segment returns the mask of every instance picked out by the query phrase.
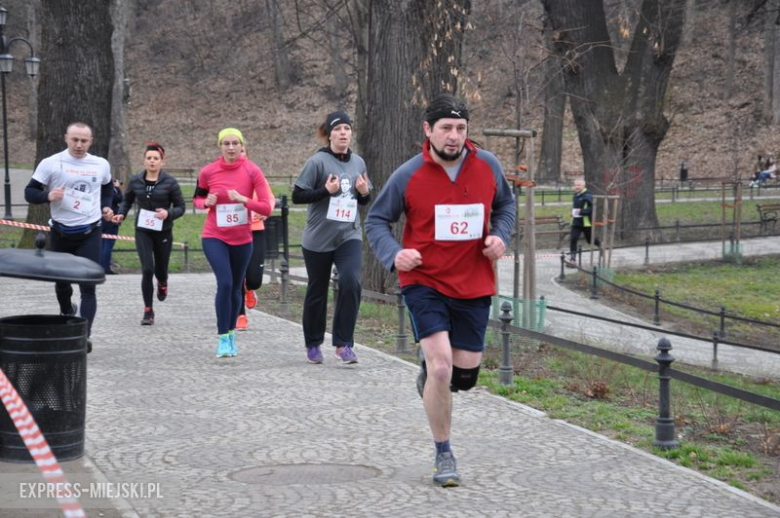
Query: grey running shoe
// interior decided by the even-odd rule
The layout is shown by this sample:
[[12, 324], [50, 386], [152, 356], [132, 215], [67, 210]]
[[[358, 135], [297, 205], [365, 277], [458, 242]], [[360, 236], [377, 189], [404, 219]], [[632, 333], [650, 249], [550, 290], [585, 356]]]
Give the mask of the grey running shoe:
[[437, 454], [435, 462], [433, 482], [443, 487], [457, 487], [459, 484], [460, 478], [457, 472], [456, 460], [455, 459], [451, 452], [443, 452]]
[[307, 362], [314, 364], [319, 364], [323, 363], [323, 356], [319, 345], [307, 348]]
[[353, 351], [351, 345], [347, 344], [347, 345], [341, 347], [337, 347], [335, 353], [338, 358], [342, 360], [343, 363], [348, 364], [353, 364], [358, 363], [357, 357]]

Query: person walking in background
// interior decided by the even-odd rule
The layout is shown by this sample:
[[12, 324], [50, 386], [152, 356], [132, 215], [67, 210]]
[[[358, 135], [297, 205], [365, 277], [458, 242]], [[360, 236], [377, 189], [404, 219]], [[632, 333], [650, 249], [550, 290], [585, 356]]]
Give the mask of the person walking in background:
[[[111, 268], [112, 254], [116, 239], [103, 237], [101, 248], [101, 264], [106, 274], [116, 274]], [[112, 185], [112, 195], [111, 208], [115, 214], [118, 210], [120, 205], [123, 200], [122, 183], [119, 179], [114, 179]], [[109, 235], [117, 236], [120, 225], [112, 220], [102, 222], [102, 236]]]
[[225, 128], [218, 133], [218, 141], [222, 154], [218, 159], [203, 168], [199, 174], [194, 197], [194, 205], [201, 209], [209, 209], [203, 226], [202, 241], [203, 250], [216, 278], [217, 288], [215, 299], [218, 339], [216, 357], [220, 358], [237, 356], [238, 351], [235, 338], [235, 328], [243, 296], [242, 287], [252, 252], [252, 233], [249, 215], [249, 210], [267, 217], [272, 212], [273, 202], [269, 197], [267, 181], [259, 167], [242, 155], [245, 140], [241, 132], [235, 128]]
[[[576, 263], [578, 241], [581, 234], [584, 234], [587, 243], [592, 244], [592, 226], [591, 217], [593, 208], [593, 198], [591, 193], [587, 191], [584, 177], [579, 177], [574, 180], [573, 185], [574, 190], [572, 208], [572, 218], [570, 236], [570, 264], [572, 265]], [[596, 238], [595, 245], [600, 247], [600, 242]]]
[[[441, 94], [431, 101], [426, 111], [423, 126], [426, 138], [421, 152], [393, 172], [369, 211], [366, 221], [366, 235], [375, 254], [385, 268], [397, 271], [402, 293], [410, 314], [416, 341], [420, 343], [424, 358], [417, 382], [435, 445], [434, 482], [444, 487], [460, 485], [460, 478], [450, 444], [452, 416], [452, 392], [469, 390], [477, 384], [492, 296], [496, 285], [493, 263], [502, 256], [510, 239], [516, 215], [514, 197], [495, 155], [476, 147], [468, 137], [469, 112], [465, 103], [451, 94]], [[401, 244], [396, 241], [391, 227], [402, 217], [406, 217]]]
[[371, 184], [367, 176], [365, 162], [349, 148], [353, 135], [351, 118], [344, 112], [337, 111], [328, 114], [325, 121], [318, 128], [317, 135], [326, 145], [308, 159], [294, 185], [292, 199], [295, 204], [308, 204], [307, 219], [302, 238], [302, 248], [308, 279], [308, 284], [303, 307], [303, 330], [308, 362], [314, 364], [323, 363], [321, 347], [325, 338], [328, 293], [331, 269], [334, 263], [338, 271], [338, 291], [333, 318], [332, 339], [336, 357], [348, 364], [358, 363], [354, 350], [354, 333], [361, 297], [360, 279], [362, 256], [362, 235], [358, 205], [366, 205], [370, 200]]
[[[264, 271], [265, 247], [265, 221], [267, 217], [251, 211], [252, 251], [243, 286], [244, 297], [241, 304], [238, 318], [236, 324], [236, 330], [244, 330], [248, 329], [248, 319], [246, 315], [246, 309], [253, 309], [257, 303], [257, 298], [256, 291], [262, 286]], [[268, 197], [272, 204], [272, 210], [275, 203], [275, 199], [269, 183], [267, 185]]]
[[180, 187], [176, 178], [162, 170], [164, 164], [165, 152], [163, 146], [156, 142], [147, 142], [144, 154], [144, 171], [135, 175], [129, 180], [122, 204], [113, 219], [117, 224], [122, 222], [132, 206], [136, 203], [135, 240], [142, 271], [142, 279], [141, 284], [144, 309], [141, 325], [153, 325], [155, 320], [153, 305], [153, 279], [157, 278], [157, 297], [159, 301], [165, 301], [168, 295], [168, 270], [173, 241], [173, 221], [185, 213], [186, 207]]
[[[66, 150], [43, 159], [36, 168], [29, 183], [25, 189], [25, 199], [28, 203], [39, 204], [48, 203], [51, 215], [49, 250], [68, 253], [89, 259], [100, 265], [102, 221], [113, 217], [112, 202], [112, 177], [108, 160], [87, 153], [94, 140], [93, 129], [85, 122], [74, 122], [67, 126], [65, 137]], [[88, 336], [90, 336], [97, 309], [96, 288], [94, 284], [79, 284], [81, 299], [80, 315], [88, 321]], [[79, 309], [71, 300], [73, 292], [71, 283], [55, 282], [55, 291], [61, 315], [76, 315]], [[88, 351], [92, 342], [88, 340]]]

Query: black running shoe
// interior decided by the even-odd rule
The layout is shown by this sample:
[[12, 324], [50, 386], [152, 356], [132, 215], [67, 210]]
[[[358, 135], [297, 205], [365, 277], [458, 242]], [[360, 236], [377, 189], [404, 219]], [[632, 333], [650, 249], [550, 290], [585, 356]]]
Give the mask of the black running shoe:
[[74, 303], [71, 303], [71, 311], [66, 313], [60, 313], [60, 316], [77, 316], [78, 314], [78, 305]]
[[153, 325], [154, 323], [154, 312], [152, 308], [145, 308], [143, 317], [141, 323], [141, 325]]
[[158, 282], [157, 289], [157, 297], [159, 301], [163, 301], [167, 299], [168, 289], [167, 284], [159, 283]]

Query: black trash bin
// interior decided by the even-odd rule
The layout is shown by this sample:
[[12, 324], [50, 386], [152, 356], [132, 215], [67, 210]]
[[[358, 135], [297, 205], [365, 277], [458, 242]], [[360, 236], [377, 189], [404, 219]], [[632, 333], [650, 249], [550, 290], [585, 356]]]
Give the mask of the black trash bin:
[[[37, 423], [57, 459], [62, 461], [80, 458], [84, 452], [86, 405], [87, 357], [87, 322], [85, 318], [53, 315], [25, 315], [0, 318], [0, 367], [6, 374]], [[7, 412], [0, 412], [0, 459], [8, 461], [33, 461], [13, 422]]]
[[[0, 318], [0, 367], [24, 402], [58, 460], [72, 460], [84, 455], [86, 405], [87, 355], [88, 325], [86, 319], [74, 316], [46, 315], [22, 315]], [[0, 250], [0, 276], [40, 280], [95, 284], [105, 282], [105, 273], [100, 265], [90, 260], [64, 253], [44, 251], [45, 238], [41, 235], [36, 241], [37, 250], [6, 249]], [[7, 411], [0, 405], [0, 461], [33, 462]]]

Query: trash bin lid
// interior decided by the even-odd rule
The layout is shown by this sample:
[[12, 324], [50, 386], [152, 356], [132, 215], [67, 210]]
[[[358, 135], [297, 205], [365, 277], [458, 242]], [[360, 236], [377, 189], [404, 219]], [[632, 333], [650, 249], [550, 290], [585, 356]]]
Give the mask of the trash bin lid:
[[99, 264], [91, 260], [66, 253], [44, 250], [45, 237], [41, 232], [36, 238], [36, 250], [10, 248], [6, 249], [0, 249], [0, 276], [49, 281], [57, 281], [92, 284], [99, 284], [105, 282], [105, 272]]

